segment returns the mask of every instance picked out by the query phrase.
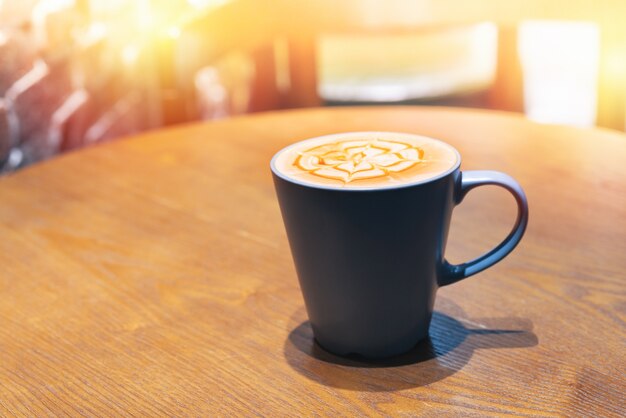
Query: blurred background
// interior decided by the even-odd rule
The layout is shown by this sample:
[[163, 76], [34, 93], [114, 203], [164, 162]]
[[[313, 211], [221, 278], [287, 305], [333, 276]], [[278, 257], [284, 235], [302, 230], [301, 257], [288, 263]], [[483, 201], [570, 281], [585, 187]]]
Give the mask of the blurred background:
[[566, 1], [544, 0], [387, 0], [315, 0], [0, 0], [0, 173], [7, 173], [69, 150], [168, 125], [199, 120], [213, 120], [252, 112], [313, 106], [378, 105], [435, 105], [473, 107], [519, 112], [536, 121], [584, 127], [599, 126], [624, 131], [626, 112], [626, 0]]

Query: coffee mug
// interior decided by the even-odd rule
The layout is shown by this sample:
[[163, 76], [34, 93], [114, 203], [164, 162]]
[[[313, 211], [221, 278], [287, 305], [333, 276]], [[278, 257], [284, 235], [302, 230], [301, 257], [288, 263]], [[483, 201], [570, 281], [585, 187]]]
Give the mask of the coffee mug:
[[[324, 349], [339, 355], [355, 354], [368, 358], [382, 358], [406, 352], [427, 336], [437, 289], [473, 275], [499, 262], [515, 248], [524, 234], [528, 219], [528, 206], [525, 193], [517, 182], [506, 174], [494, 171], [460, 171], [461, 157], [453, 147], [438, 140], [417, 135], [386, 132], [352, 132], [314, 138], [296, 143], [278, 152], [270, 163], [280, 208], [310, 323], [316, 340]], [[446, 261], [444, 253], [452, 212], [470, 190], [483, 185], [494, 185], [506, 188], [517, 202], [517, 218], [511, 232], [498, 246], [481, 256], [464, 264], [454, 265]]]

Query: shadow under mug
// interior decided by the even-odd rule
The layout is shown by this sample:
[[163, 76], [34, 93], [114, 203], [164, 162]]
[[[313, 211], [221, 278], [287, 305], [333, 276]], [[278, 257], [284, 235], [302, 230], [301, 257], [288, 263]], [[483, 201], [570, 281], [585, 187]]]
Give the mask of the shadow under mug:
[[[322, 347], [338, 355], [358, 355], [368, 358], [383, 358], [406, 352], [427, 336], [437, 289], [475, 274], [497, 263], [513, 250], [524, 234], [528, 220], [528, 206], [525, 193], [517, 182], [506, 174], [494, 171], [460, 171], [461, 158], [457, 150], [457, 163], [444, 172], [422, 181], [390, 187], [360, 189], [338, 188], [301, 182], [280, 172], [275, 165], [277, 155], [272, 159], [271, 166], [275, 187], [306, 308], [315, 338]], [[453, 208], [474, 188], [482, 185], [495, 185], [505, 188], [514, 196], [518, 208], [516, 222], [508, 236], [496, 248], [473, 260], [457, 266], [445, 261], [444, 252]]]

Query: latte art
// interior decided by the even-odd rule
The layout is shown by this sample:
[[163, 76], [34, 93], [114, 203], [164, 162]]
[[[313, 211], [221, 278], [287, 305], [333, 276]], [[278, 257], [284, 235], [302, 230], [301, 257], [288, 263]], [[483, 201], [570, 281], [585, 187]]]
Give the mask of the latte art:
[[350, 140], [331, 143], [322, 145], [300, 152], [294, 163], [296, 167], [313, 175], [328, 179], [335, 179], [348, 183], [354, 181], [382, 177], [407, 170], [422, 162], [424, 155], [424, 150], [407, 143], [382, 139], [372, 140]]
[[458, 153], [450, 146], [440, 141], [418, 135], [383, 132], [354, 132], [314, 138], [297, 143], [280, 151], [272, 161], [273, 169], [281, 175], [299, 182], [321, 186], [352, 189], [367, 188], [382, 188], [423, 181], [453, 169], [459, 162]]

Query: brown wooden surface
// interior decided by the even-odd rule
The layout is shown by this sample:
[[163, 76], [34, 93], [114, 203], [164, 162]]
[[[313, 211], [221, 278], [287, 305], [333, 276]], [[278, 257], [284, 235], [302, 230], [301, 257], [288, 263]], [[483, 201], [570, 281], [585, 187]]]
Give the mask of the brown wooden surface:
[[[308, 416], [312, 415], [483, 416], [510, 414], [552, 416], [625, 416], [626, 136], [613, 132], [537, 125], [505, 113], [418, 108], [357, 108], [279, 112], [157, 132], [66, 155], [0, 180], [0, 416]], [[436, 136], [456, 146], [464, 157], [462, 169], [501, 169], [518, 179], [528, 194], [532, 217], [525, 237], [510, 257], [488, 271], [439, 291], [430, 340], [398, 359], [372, 364], [330, 356], [313, 344], [267, 165], [272, 155], [284, 145], [310, 136], [352, 130], [396, 130]], [[455, 211], [447, 255], [454, 262], [464, 261], [497, 243], [513, 224], [514, 204], [505, 191], [483, 188], [472, 192]]]

